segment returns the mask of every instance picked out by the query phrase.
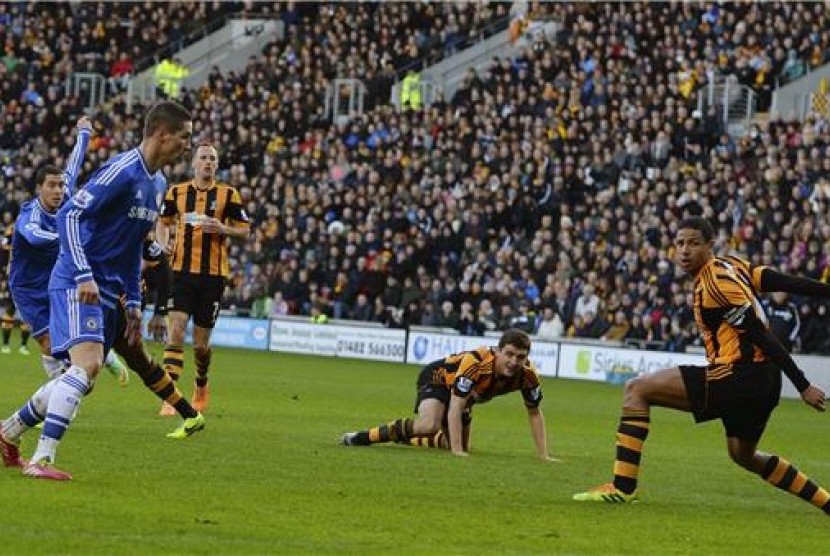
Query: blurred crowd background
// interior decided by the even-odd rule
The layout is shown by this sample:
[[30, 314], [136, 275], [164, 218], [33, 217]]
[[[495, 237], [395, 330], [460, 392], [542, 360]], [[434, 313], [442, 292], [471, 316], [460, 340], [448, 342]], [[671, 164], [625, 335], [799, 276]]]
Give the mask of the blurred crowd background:
[[[469, 72], [453, 97], [399, 112], [390, 103], [391, 86], [420, 61], [450, 56], [486, 33], [507, 28], [511, 3], [208, 3], [0, 3], [0, 221], [7, 226], [33, 191], [33, 175], [44, 162], [63, 164], [74, 140], [73, 125], [82, 108], [63, 86], [70, 72], [93, 71], [110, 77], [108, 101], [92, 113], [96, 127], [83, 170], [88, 173], [114, 153], [139, 142], [143, 106], [129, 109], [119, 78], [153, 65], [152, 51], [185, 47], [190, 31], [228, 14], [254, 13], [282, 19], [287, 31], [283, 41], [266, 44], [244, 71], [223, 73], [217, 67], [199, 87], [183, 89], [178, 99], [194, 111], [196, 136], [218, 145], [222, 179], [240, 190], [255, 224], [248, 240], [232, 243], [232, 274], [223, 308], [256, 316], [292, 314], [381, 322], [390, 327], [440, 326], [472, 335], [517, 326], [545, 337], [605, 338], [678, 351], [697, 342], [688, 285], [673, 263], [672, 238], [681, 217], [702, 214], [717, 226], [717, 249], [792, 273], [827, 279], [830, 247], [830, 122], [818, 112], [799, 122], [785, 114], [758, 119], [748, 134], [735, 138], [724, 128], [715, 109], [698, 111], [695, 93], [716, 75], [733, 75], [758, 93], [760, 111], [768, 109], [773, 86], [826, 63], [830, 50], [828, 11], [823, 3], [530, 3], [532, 17], [561, 23], [558, 35], [529, 41], [515, 58], [493, 59], [487, 72]], [[802, 352], [830, 353], [828, 304], [820, 300], [770, 298], [770, 312], [789, 307], [800, 319], [791, 347]], [[366, 111], [340, 126], [324, 116], [325, 90], [338, 77], [360, 78], [367, 86]], [[189, 178], [189, 160], [165, 169], [171, 184]]]

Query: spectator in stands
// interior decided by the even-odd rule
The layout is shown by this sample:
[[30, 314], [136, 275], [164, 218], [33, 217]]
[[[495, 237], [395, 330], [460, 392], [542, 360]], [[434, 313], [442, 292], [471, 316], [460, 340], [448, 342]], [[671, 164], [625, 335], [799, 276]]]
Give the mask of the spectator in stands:
[[478, 319], [476, 314], [473, 310], [472, 304], [467, 301], [463, 301], [460, 305], [460, 310], [458, 320], [458, 331], [464, 335], [478, 336], [483, 335], [485, 328], [483, 324]]
[[[398, 115], [385, 104], [389, 95], [378, 94], [374, 109], [352, 117], [342, 129], [324, 116], [325, 93], [332, 76], [351, 76], [390, 84], [391, 71], [402, 71], [412, 37], [419, 53], [443, 51], [449, 36], [469, 37], [498, 14], [479, 15], [473, 5], [380, 4], [376, 5], [302, 5], [280, 14], [292, 22], [285, 40], [272, 43], [242, 71], [224, 74], [217, 68], [200, 88], [182, 93], [183, 101], [194, 108], [199, 132], [231, 145], [219, 164], [233, 186], [249, 185], [247, 201], [258, 232], [232, 258], [235, 275], [243, 276], [237, 297], [243, 299], [245, 252], [257, 264], [289, 258], [264, 272], [271, 292], [280, 289], [294, 312], [309, 312], [310, 304], [293, 305], [295, 293], [282, 287], [284, 273], [296, 285], [300, 271], [320, 274], [309, 281], [331, 290], [331, 311], [344, 313], [362, 289], [371, 307], [391, 272], [401, 284], [409, 275], [437, 308], [448, 298], [457, 306], [481, 294], [499, 309], [529, 283], [525, 270], [530, 269], [542, 303], [555, 303], [566, 327], [572, 326], [575, 299], [583, 293], [582, 277], [594, 269], [598, 279], [584, 281], [595, 288], [604, 315], [615, 293], [637, 295], [625, 309], [630, 313], [637, 300], [655, 308], [658, 294], [671, 300], [676, 292], [664, 291], [662, 278], [674, 274], [674, 265], [659, 265], [671, 248], [667, 213], [690, 212], [711, 215], [723, 232], [721, 246], [755, 257], [780, 257], [772, 251], [762, 252], [762, 236], [768, 235], [786, 263], [823, 272], [828, 262], [802, 253], [786, 224], [821, 214], [817, 177], [830, 136], [826, 118], [819, 114], [804, 123], [761, 122], [749, 140], [730, 135], [720, 147], [725, 131], [717, 105], [696, 114], [696, 90], [686, 99], [678, 84], [692, 81], [703, 88], [712, 75], [735, 70], [738, 58], [748, 81], [775, 71], [763, 67], [776, 45], [798, 51], [800, 41], [772, 23], [782, 17], [778, 7], [722, 5], [716, 15], [707, 8], [654, 3], [595, 6], [545, 3], [539, 8], [562, 23], [559, 40], [541, 38], [512, 60], [499, 60], [481, 76], [471, 73], [450, 101]], [[86, 45], [61, 28], [63, 18], [56, 18], [56, 41], [43, 40], [56, 61], [47, 67], [44, 56], [11, 49], [0, 68], [10, 78], [0, 80], [0, 154], [10, 157], [3, 164], [4, 206], [14, 209], [25, 171], [56, 147], [80, 106], [62, 87], [66, 72], [83, 68], [90, 44], [152, 44], [155, 39], [146, 33], [90, 24]], [[90, 168], [111, 149], [137, 133], [123, 95], [110, 98], [97, 116], [109, 131], [90, 156]], [[718, 37], [748, 19], [769, 20], [770, 38], [751, 42], [747, 33], [735, 39], [734, 50], [718, 49]], [[112, 12], [138, 21], [148, 16], [136, 5], [84, 4], [79, 19], [109, 21]], [[667, 21], [659, 40], [646, 25], [620, 31], [616, 21]], [[229, 7], [197, 4], [181, 19], [199, 21]], [[335, 291], [336, 276], [318, 254], [337, 248], [331, 262], [346, 275], [346, 290]], [[434, 13], [454, 14], [446, 31], [413, 22], [412, 14], [435, 23]], [[19, 101], [30, 80], [45, 101], [40, 110]], [[321, 232], [327, 213], [344, 227], [336, 236]], [[105, 76], [121, 58], [117, 48], [100, 60]], [[793, 4], [794, 28], [803, 25], [806, 6]], [[159, 22], [178, 9], [160, 4], [152, 8]], [[385, 237], [386, 213], [397, 218], [392, 235]], [[830, 231], [814, 227], [818, 245], [830, 239]], [[643, 278], [644, 288], [633, 292], [625, 286]], [[392, 260], [379, 262], [388, 239]], [[679, 44], [685, 45], [683, 64], [674, 59]], [[158, 36], [172, 37], [174, 30], [164, 23]], [[146, 63], [130, 51], [137, 72]], [[520, 261], [522, 250], [534, 253], [525, 264]], [[354, 34], [342, 24], [352, 17]], [[49, 13], [69, 13], [56, 4]], [[437, 282], [437, 292], [421, 283]]]
[[583, 288], [582, 293], [576, 300], [574, 311], [574, 316], [579, 316], [584, 319], [586, 314], [590, 312], [595, 315], [599, 312], [600, 304], [600, 299], [595, 293], [595, 287], [591, 284], [586, 284]]
[[535, 333], [541, 338], [552, 339], [563, 337], [565, 331], [563, 321], [553, 307], [548, 306], [544, 308], [541, 320]]
[[788, 300], [788, 294], [783, 292], [775, 292], [768, 298], [764, 300], [764, 310], [768, 318], [770, 330], [779, 342], [791, 353], [799, 336], [801, 322], [798, 309], [794, 302]]
[[355, 304], [351, 311], [350, 318], [354, 320], [365, 321], [372, 321], [375, 315], [372, 306], [370, 303], [367, 295], [361, 292], [357, 295]]
[[441, 304], [439, 313], [436, 324], [438, 327], [445, 328], [458, 329], [460, 321], [459, 316], [455, 309], [453, 302], [448, 299]]
[[134, 64], [128, 52], [123, 51], [119, 53], [117, 61], [113, 63], [110, 69], [110, 78], [109, 82], [112, 89], [116, 94], [127, 89], [128, 79], [133, 76]]
[[281, 291], [276, 291], [273, 295], [272, 302], [268, 314], [268, 318], [275, 318], [289, 314], [289, 306], [287, 302], [283, 297]]
[[827, 306], [823, 303], [818, 305], [818, 309], [814, 312], [812, 306], [807, 303], [802, 303], [800, 310], [800, 320], [802, 324], [801, 338], [801, 346], [803, 351], [807, 353], [813, 353], [826, 355], [830, 354], [830, 340], [828, 340], [827, 331], [830, 320], [828, 316]]
[[631, 326], [624, 310], [620, 309], [617, 309], [614, 314], [614, 318], [613, 322], [600, 338], [604, 340], [617, 341], [621, 341], [627, 337], [631, 328]]

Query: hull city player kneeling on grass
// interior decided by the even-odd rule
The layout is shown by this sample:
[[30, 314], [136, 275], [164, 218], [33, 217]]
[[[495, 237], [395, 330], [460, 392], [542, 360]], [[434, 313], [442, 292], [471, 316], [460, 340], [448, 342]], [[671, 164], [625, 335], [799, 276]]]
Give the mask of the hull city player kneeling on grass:
[[495, 397], [515, 391], [521, 392], [528, 414], [532, 436], [538, 457], [556, 462], [548, 453], [544, 416], [539, 406], [542, 396], [538, 372], [528, 358], [531, 342], [527, 334], [518, 330], [507, 330], [501, 337], [497, 347], [482, 347], [472, 351], [459, 353], [431, 363], [422, 369], [418, 376], [416, 402], [417, 419], [402, 418], [364, 431], [345, 433], [340, 441], [346, 446], [362, 446], [393, 441], [400, 443], [449, 449], [454, 455], [467, 456], [470, 450], [471, 409], [474, 404], [487, 402]]
[[830, 515], [830, 494], [782, 457], [757, 451], [757, 447], [767, 423], [779, 401], [782, 371], [798, 390], [804, 402], [818, 411], [825, 411], [825, 392], [810, 383], [780, 343], [769, 331], [758, 292], [781, 291], [830, 298], [830, 286], [814, 280], [783, 274], [765, 266], [755, 267], [737, 257], [715, 257], [712, 252], [714, 233], [712, 226], [703, 218], [695, 217], [681, 221], [675, 239], [676, 257], [680, 268], [694, 278], [694, 313], [697, 326], [704, 337], [708, 366], [681, 366], [643, 375], [626, 383], [622, 414], [617, 434], [613, 482], [573, 496], [578, 501], [622, 503], [635, 501], [642, 450], [650, 428], [650, 410], [652, 406], [666, 407], [692, 413], [697, 423], [720, 418], [725, 430], [729, 455], [734, 462], [778, 488], [800, 497]]

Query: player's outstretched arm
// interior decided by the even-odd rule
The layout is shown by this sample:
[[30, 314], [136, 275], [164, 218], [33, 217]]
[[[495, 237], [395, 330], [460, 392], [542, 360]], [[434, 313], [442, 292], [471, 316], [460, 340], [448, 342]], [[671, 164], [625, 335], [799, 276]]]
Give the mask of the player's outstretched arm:
[[761, 290], [765, 292], [784, 292], [815, 297], [830, 298], [830, 285], [814, 279], [783, 273], [771, 268], [764, 268], [761, 278]]
[[78, 120], [76, 125], [77, 131], [77, 136], [75, 144], [67, 162], [66, 168], [64, 169], [65, 187], [65, 195], [68, 197], [74, 195], [76, 188], [78, 175], [82, 166], [92, 132], [92, 125], [91, 121], [88, 117], [84, 116]]
[[[746, 306], [742, 308], [736, 308], [734, 314], [729, 317], [733, 326], [745, 332], [749, 340], [763, 351], [784, 373], [801, 395], [802, 399], [809, 405], [820, 411], [824, 411], [825, 396], [822, 390], [812, 385], [784, 347], [766, 327], [755, 314], [751, 307]], [[738, 314], [739, 309], [743, 309], [742, 313]]]

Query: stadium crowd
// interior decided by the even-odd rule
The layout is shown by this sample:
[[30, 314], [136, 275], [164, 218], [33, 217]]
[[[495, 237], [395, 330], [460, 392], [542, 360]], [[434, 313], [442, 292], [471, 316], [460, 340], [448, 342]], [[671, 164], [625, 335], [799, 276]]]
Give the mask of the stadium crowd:
[[[510, 4], [431, 4], [429, 18], [421, 4], [377, 4], [319, 4], [311, 15], [291, 4], [274, 7], [289, 25], [285, 40], [267, 45], [242, 73], [214, 70], [202, 88], [185, 91], [180, 100], [195, 112], [195, 135], [219, 147], [221, 178], [240, 190], [255, 224], [249, 240], [232, 246], [234, 275], [226, 290], [225, 307], [257, 315], [300, 314], [378, 321], [390, 326], [433, 325], [475, 334], [516, 326], [541, 335], [636, 340], [678, 351], [696, 338], [689, 295], [672, 260], [671, 233], [682, 215], [702, 213], [718, 225], [718, 249], [744, 254], [754, 262], [817, 278], [827, 275], [830, 227], [823, 218], [830, 201], [830, 122], [819, 113], [800, 123], [776, 117], [758, 121], [747, 136], [732, 138], [719, 121], [717, 107], [698, 113], [695, 92], [714, 75], [732, 73], [764, 94], [793, 59], [824, 63], [829, 47], [825, 11], [814, 4], [533, 4], [529, 12], [561, 23], [557, 36], [537, 39], [514, 59], [495, 59], [486, 74], [469, 73], [457, 93], [424, 109], [396, 112], [387, 100], [398, 71], [430, 52], [452, 53], [458, 36], [506, 16]], [[0, 73], [23, 76], [16, 85], [2, 79], [2, 221], [7, 225], [31, 190], [33, 171], [47, 160], [62, 164], [70, 146], [69, 124], [80, 108], [63, 90], [64, 61], [84, 53], [83, 40], [66, 43], [64, 25], [79, 25], [92, 35], [95, 25], [60, 19], [25, 52], [8, 48], [10, 28], [0, 12], [7, 47]], [[89, 171], [122, 146], [139, 141], [141, 106], [129, 114], [123, 94], [116, 94], [94, 115], [96, 130], [84, 168]], [[362, 78], [371, 92], [367, 110], [344, 125], [334, 125], [324, 112], [324, 95], [330, 80], [337, 76]], [[830, 353], [825, 331], [830, 321], [826, 304], [796, 300], [801, 318], [800, 351]], [[159, 5], [142, 16], [162, 28], [169, 10], [204, 10], [188, 4]], [[41, 42], [61, 51], [49, 65], [31, 54]], [[171, 183], [187, 179], [189, 164], [185, 160], [166, 172]]]

